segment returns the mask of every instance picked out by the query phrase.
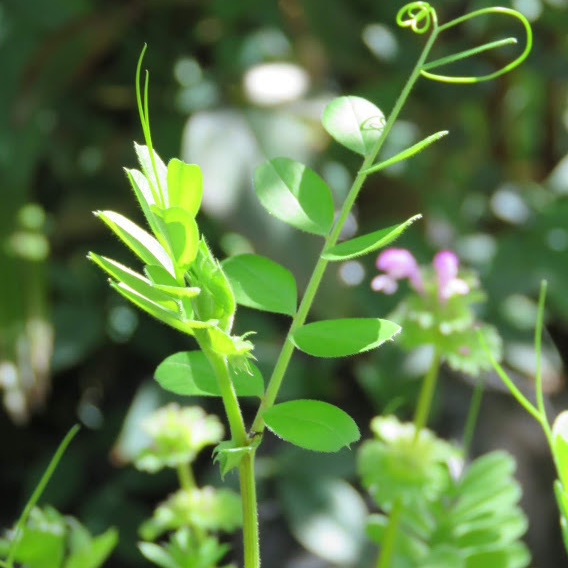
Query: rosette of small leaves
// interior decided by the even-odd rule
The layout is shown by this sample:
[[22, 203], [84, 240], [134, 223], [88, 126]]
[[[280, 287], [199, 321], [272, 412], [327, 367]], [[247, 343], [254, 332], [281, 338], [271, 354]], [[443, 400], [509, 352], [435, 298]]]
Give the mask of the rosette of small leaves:
[[379, 417], [372, 419], [371, 429], [375, 435], [374, 439], [365, 441], [358, 450], [358, 472], [365, 487], [379, 506], [384, 509], [390, 508], [395, 501], [400, 500], [408, 504], [423, 497], [436, 497], [447, 484], [449, 475], [448, 464], [451, 460], [459, 461], [459, 452], [447, 442], [436, 437], [430, 430], [424, 428], [417, 434], [413, 423], [401, 423], [395, 416]]
[[242, 524], [241, 500], [239, 495], [228, 489], [219, 489], [209, 486], [200, 488], [180, 489], [157, 507], [152, 518], [144, 522], [140, 528], [140, 535], [146, 540], [154, 540], [167, 531], [175, 531], [184, 527], [189, 527], [195, 534], [202, 534], [213, 531], [231, 532], [239, 528]]
[[142, 450], [134, 461], [137, 469], [154, 473], [166, 467], [175, 468], [181, 465], [191, 463], [197, 455], [205, 446], [218, 444], [223, 437], [224, 429], [219, 419], [213, 415], [208, 415], [199, 407], [194, 406], [181, 408], [177, 403], [171, 403], [148, 416], [141, 423], [142, 428], [150, 438], [150, 445]]
[[[229, 545], [219, 543], [215, 537], [206, 537], [199, 540], [189, 529], [183, 528], [170, 535], [169, 541], [161, 545], [148, 542], [140, 543], [139, 548], [144, 556], [149, 560], [162, 568], [217, 568], [218, 564], [229, 550]], [[219, 566], [219, 568], [235, 568], [233, 564]]]
[[[97, 568], [103, 565], [118, 542], [118, 533], [114, 527], [97, 536], [92, 536], [89, 532], [79, 521], [72, 517], [62, 515], [51, 507], [47, 506], [42, 509], [37, 507], [32, 509], [15, 547], [13, 558], [20, 566], [27, 568]], [[4, 558], [8, 551], [15, 532], [11, 532], [6, 539], [0, 539], [0, 557]]]
[[485, 294], [480, 290], [478, 278], [472, 272], [460, 271], [460, 279], [467, 283], [469, 290], [466, 294], [453, 294], [443, 302], [439, 301], [437, 284], [434, 272], [428, 269], [422, 269], [424, 290], [422, 294], [410, 291], [406, 297], [389, 317], [401, 325], [403, 329], [400, 338], [402, 345], [410, 349], [425, 344], [432, 345], [454, 370], [477, 376], [482, 371], [490, 368], [491, 364], [479, 340], [478, 331], [482, 333], [486, 344], [495, 359], [500, 359], [502, 347], [501, 338], [495, 328], [477, 319], [474, 306], [485, 301]]
[[528, 527], [526, 517], [518, 506], [522, 491], [513, 476], [515, 465], [513, 459], [504, 452], [493, 452], [474, 461], [460, 475], [455, 475], [456, 450], [430, 432], [422, 430], [413, 447], [414, 425], [401, 424], [391, 417], [375, 419], [374, 430], [379, 439], [364, 443], [359, 451], [358, 466], [362, 481], [383, 513], [370, 515], [367, 526], [367, 535], [380, 546], [384, 543], [390, 515], [394, 507], [399, 507], [400, 513], [391, 566], [395, 568], [525, 568], [530, 563], [530, 555], [525, 545], [519, 540]]

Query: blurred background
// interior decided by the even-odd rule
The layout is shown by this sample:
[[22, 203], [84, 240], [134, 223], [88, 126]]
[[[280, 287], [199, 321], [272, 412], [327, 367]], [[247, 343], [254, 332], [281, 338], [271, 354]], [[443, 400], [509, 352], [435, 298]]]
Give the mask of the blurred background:
[[[89, 249], [129, 263], [127, 251], [90, 212], [108, 208], [143, 222], [122, 168], [136, 166], [132, 140], [142, 142], [134, 91], [135, 64], [145, 41], [149, 46], [144, 65], [150, 70], [150, 111], [154, 144], [164, 160], [178, 156], [203, 168], [205, 196], [198, 222], [219, 257], [250, 251], [269, 256], [293, 270], [302, 291], [322, 242], [269, 217], [256, 201], [251, 181], [254, 167], [264, 159], [283, 155], [306, 162], [323, 176], [340, 204], [361, 160], [333, 142], [318, 122], [325, 103], [341, 93], [366, 97], [388, 114], [426, 38], [396, 27], [395, 14], [403, 3], [360, 0], [131, 0], [3, 0], [0, 4], [0, 387], [4, 405], [0, 411], [0, 527], [13, 523], [34, 483], [66, 431], [77, 421], [84, 425], [48, 487], [44, 500], [79, 518], [97, 533], [112, 524], [120, 529], [121, 543], [107, 566], [136, 567], [145, 563], [135, 547], [137, 526], [176, 485], [172, 476], [137, 473], [129, 463], [140, 445], [138, 420], [169, 399], [152, 381], [154, 369], [168, 354], [192, 347], [190, 341], [134, 310], [108, 288], [104, 278], [85, 258]], [[505, 0], [504, 5], [521, 10], [534, 25], [534, 50], [521, 68], [492, 82], [465, 86], [420, 81], [384, 149], [386, 157], [436, 131], [448, 128], [451, 134], [418, 156], [369, 178], [344, 237], [384, 228], [420, 212], [425, 216], [398, 241], [426, 265], [440, 248], [451, 248], [479, 275], [489, 298], [479, 313], [503, 334], [506, 365], [528, 391], [534, 367], [532, 340], [539, 281], [549, 279], [544, 360], [546, 388], [552, 416], [568, 404], [563, 378], [568, 350], [568, 0]], [[366, 546], [360, 535], [367, 504], [356, 490], [353, 452], [323, 456], [285, 449], [267, 434], [259, 466], [264, 564], [292, 568], [365, 565]], [[295, 355], [281, 397], [324, 398], [352, 413], [366, 436], [370, 417], [394, 406], [401, 417], [410, 418], [427, 357], [420, 352], [405, 355], [395, 343], [364, 356], [335, 362]], [[531, 525], [527, 540], [539, 568], [565, 565], [552, 492], [553, 468], [540, 429], [504, 391], [491, 374], [473, 447], [475, 455], [499, 447], [515, 454]], [[375, 258], [330, 266], [314, 307], [313, 317], [386, 316], [398, 300], [371, 292]], [[445, 370], [431, 423], [438, 434], [460, 440], [472, 389], [472, 381]], [[480, 18], [441, 36], [436, 51], [450, 53], [507, 35], [522, 35], [522, 28], [505, 17]], [[256, 330], [256, 353], [262, 368], [277, 353], [289, 319], [241, 308], [236, 331]], [[515, 47], [460, 63], [459, 74], [484, 74], [514, 58]], [[484, 1], [441, 0], [435, 4], [441, 22], [492, 3]], [[204, 454], [198, 473], [199, 482], [220, 484], [219, 474]], [[216, 402], [205, 401], [207, 410], [223, 414]], [[331, 549], [323, 537], [331, 533], [337, 546]], [[245, 402], [247, 417], [256, 410]]]

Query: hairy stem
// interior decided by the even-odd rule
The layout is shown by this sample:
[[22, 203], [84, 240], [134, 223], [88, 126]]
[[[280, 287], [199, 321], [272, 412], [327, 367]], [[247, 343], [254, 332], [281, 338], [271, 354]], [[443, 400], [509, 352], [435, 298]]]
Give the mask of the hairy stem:
[[[346, 220], [366, 179], [369, 174], [366, 170], [372, 166], [391, 129], [398, 117], [414, 85], [419, 77], [424, 64], [438, 33], [436, 27], [431, 34], [412, 72], [396, 102], [382, 132], [373, 149], [366, 155], [362, 165], [350, 189], [336, 221], [325, 241], [322, 252], [335, 245]], [[262, 416], [265, 411], [273, 405], [276, 399], [286, 370], [295, 347], [290, 339], [295, 331], [304, 324], [320, 284], [328, 262], [320, 254], [313, 271], [298, 310], [293, 320], [276, 363], [265, 394], [253, 423], [252, 430], [256, 432], [262, 432], [265, 426]]]
[[[244, 455], [239, 465], [239, 474], [243, 519], [243, 537], [245, 562], [244, 568], [260, 568], [258, 517], [254, 468], [254, 447]], [[250, 440], [245, 429], [244, 422], [234, 387], [229, 372], [228, 363], [226, 357], [207, 348], [207, 335], [197, 332], [196, 336], [201, 348], [210, 362], [215, 372], [222, 395], [223, 402], [229, 423], [232, 440], [239, 446], [244, 447], [250, 445]]]
[[257, 503], [254, 466], [255, 449], [253, 449], [243, 457], [239, 466], [240, 488], [242, 502], [243, 520], [243, 536], [245, 568], [260, 568], [260, 562], [259, 535]]
[[208, 348], [207, 344], [208, 339], [204, 330], [196, 330], [195, 336], [200, 346], [210, 363], [215, 373], [221, 394], [230, 429], [231, 437], [234, 442], [240, 446], [244, 446], [248, 445], [249, 440], [238, 400], [229, 372], [228, 363], [226, 357]]
[[432, 362], [424, 380], [420, 394], [414, 418], [415, 434], [415, 439], [417, 439], [421, 430], [426, 426], [431, 407], [437, 381], [438, 373], [440, 365], [440, 355], [437, 349], [435, 350]]

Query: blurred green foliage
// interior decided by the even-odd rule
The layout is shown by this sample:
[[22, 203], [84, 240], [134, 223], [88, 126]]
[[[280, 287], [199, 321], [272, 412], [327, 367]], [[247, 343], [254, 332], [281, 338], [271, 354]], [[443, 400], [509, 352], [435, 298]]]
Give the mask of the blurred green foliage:
[[[360, 161], [325, 135], [318, 118], [325, 103], [338, 94], [363, 95], [388, 114], [424, 40], [394, 26], [398, 3], [357, 0], [305, 0], [167, 0], [52, 0], [4, 0], [0, 5], [0, 177], [3, 186], [0, 213], [0, 378], [11, 415], [28, 426], [16, 427], [6, 413], [0, 415], [1, 438], [11, 441], [2, 452], [0, 525], [9, 526], [62, 433], [78, 417], [87, 428], [64, 459], [44, 500], [75, 515], [97, 533], [114, 524], [122, 537], [111, 565], [136, 566], [143, 562], [135, 547], [137, 527], [172, 485], [165, 475], [147, 476], [118, 466], [132, 459], [141, 443], [137, 421], [166, 400], [149, 381], [157, 361], [188, 346], [181, 337], [138, 313], [113, 294], [84, 256], [92, 248], [128, 264], [128, 255], [89, 212], [109, 207], [141, 222], [121, 167], [135, 165], [132, 140], [141, 141], [134, 91], [134, 68], [143, 43], [149, 43], [146, 65], [150, 71], [153, 137], [165, 159], [176, 156], [199, 164], [204, 173], [204, 199], [199, 221], [216, 256], [253, 251], [271, 257], [293, 270], [301, 292], [320, 245], [318, 238], [300, 234], [268, 217], [255, 200], [251, 179], [254, 167], [264, 159], [285, 155], [305, 162], [321, 174], [338, 197], [343, 196]], [[505, 364], [518, 371], [521, 382], [535, 370], [529, 356], [538, 282], [544, 277], [549, 280], [548, 322], [561, 354], [568, 347], [568, 198], [568, 2], [564, 0], [517, 0], [504, 3], [525, 12], [535, 27], [534, 51], [521, 68], [493, 82], [467, 87], [420, 82], [383, 153], [385, 158], [434, 131], [449, 129], [450, 134], [421, 154], [371, 177], [350, 223], [350, 234], [371, 232], [419, 212], [425, 216], [398, 241], [425, 264], [440, 247], [456, 250], [465, 265], [477, 271], [489, 299], [483, 318], [497, 327], [504, 337]], [[377, 352], [341, 363], [294, 357], [281, 398], [322, 396], [347, 408], [363, 429], [371, 417], [393, 403], [407, 417], [413, 404], [426, 356], [403, 357], [395, 343]], [[385, 316], [397, 301], [371, 292], [368, 283], [376, 273], [371, 257], [331, 266], [315, 304], [314, 317]], [[265, 499], [280, 493], [284, 511], [269, 509], [263, 529], [272, 550], [262, 551], [267, 565], [282, 565], [283, 556], [300, 557], [280, 529], [284, 522], [309, 550], [321, 552], [316, 535], [310, 545], [299, 521], [326, 507], [303, 500], [301, 491], [274, 471], [283, 467], [281, 458], [267, 459], [260, 490]], [[521, 30], [507, 20], [480, 19], [441, 38], [439, 56]], [[261, 328], [256, 340], [259, 361], [276, 353], [287, 320], [240, 308], [236, 333]], [[558, 534], [543, 542], [535, 535], [530, 541], [538, 565], [559, 565], [562, 552]], [[461, 73], [483, 73], [507, 61], [516, 47], [459, 64]], [[441, 0], [435, 6], [442, 21], [490, 4], [484, 0]], [[562, 361], [550, 343], [544, 351], [548, 392], [560, 390]], [[447, 417], [466, 412], [467, 396], [458, 402], [439, 400], [437, 424], [447, 432], [456, 427]], [[205, 459], [198, 476], [218, 484]], [[345, 457], [337, 469], [353, 475], [352, 458]], [[354, 558], [350, 548], [337, 552], [336, 558]], [[213, 400], [206, 407], [220, 413]], [[548, 515], [545, 504], [535, 514]]]

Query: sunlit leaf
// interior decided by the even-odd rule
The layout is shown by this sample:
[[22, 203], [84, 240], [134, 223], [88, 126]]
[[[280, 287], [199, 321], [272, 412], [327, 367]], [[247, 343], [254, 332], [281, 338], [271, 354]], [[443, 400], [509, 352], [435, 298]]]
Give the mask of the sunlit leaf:
[[409, 158], [418, 153], [430, 145], [448, 134], [450, 132], [446, 130], [444, 131], [440, 131], [431, 135], [410, 147], [390, 158], [363, 170], [363, 173], [369, 174], [383, 169], [398, 162]]
[[[158, 204], [163, 207], [167, 208], [169, 204], [167, 192], [167, 168], [155, 150], [153, 152], [153, 160], [150, 154], [148, 146], [134, 143], [135, 150], [141, 167], [144, 174], [154, 191], [156, 195], [161, 195], [164, 201]], [[155, 172], [157, 172], [157, 179], [155, 173]]]
[[174, 158], [169, 161], [167, 168], [167, 182], [170, 207], [179, 207], [188, 212], [191, 216], [195, 217], [201, 204], [203, 190], [201, 169], [196, 164], [188, 164], [178, 159]]
[[288, 158], [276, 158], [258, 165], [254, 173], [254, 184], [257, 195], [262, 205], [272, 214], [279, 219], [295, 227], [308, 232], [320, 235], [326, 235], [329, 231], [333, 222], [334, 208], [331, 193], [325, 182], [313, 171], [304, 165]]
[[149, 225], [155, 234], [158, 230], [153, 214], [151, 210], [151, 206], [156, 204], [155, 198], [153, 194], [148, 181], [144, 174], [137, 169], [125, 169], [125, 171], [139, 203], [142, 209], [146, 219]]
[[150, 281], [127, 267], [111, 259], [96, 254], [91, 252], [87, 257], [94, 262], [118, 282], [122, 282], [127, 285], [139, 294], [169, 310], [177, 311], [178, 307], [176, 300], [170, 295], [163, 291], [154, 287]]
[[363, 155], [367, 154], [373, 149], [381, 135], [385, 124], [385, 117], [381, 110], [372, 103], [362, 98], [354, 96], [343, 96], [333, 100], [325, 107], [322, 117], [323, 126], [332, 137], [338, 142], [353, 151]]
[[114, 289], [131, 302], [157, 319], [178, 330], [188, 334], [193, 335], [193, 329], [211, 327], [217, 323], [214, 321], [203, 321], [189, 320], [182, 318], [180, 314], [174, 311], [167, 309], [143, 296], [130, 287], [120, 282], [111, 281], [111, 285]]
[[263, 256], [252, 254], [244, 254], [231, 257], [222, 262], [223, 269], [228, 278], [238, 304], [266, 311], [291, 315], [295, 313], [297, 305], [297, 294], [295, 281], [291, 272], [277, 263]]
[[193, 216], [187, 211], [179, 207], [172, 207], [165, 209], [160, 209], [154, 206], [152, 210], [170, 251], [176, 265], [182, 273], [187, 269], [196, 258], [199, 240], [199, 233], [197, 224]]
[[413, 223], [423, 216], [419, 214], [410, 218], [401, 224], [392, 226], [384, 229], [343, 242], [328, 249], [322, 253], [322, 258], [332, 261], [341, 261], [355, 258], [375, 251], [390, 244], [396, 239]]
[[175, 275], [172, 261], [163, 247], [156, 239], [130, 220], [118, 213], [111, 211], [98, 211], [95, 214], [108, 225], [115, 234], [141, 259], [147, 264], [151, 265], [155, 264], [163, 266], [170, 274]]
[[320, 321], [306, 324], [295, 331], [292, 337], [293, 343], [301, 350], [311, 355], [322, 357], [338, 357], [356, 354], [376, 348], [386, 341], [393, 338], [401, 330], [400, 326], [387, 320], [371, 318], [348, 318]]
[[[156, 380], [164, 389], [177, 394], [188, 396], [220, 396], [221, 394], [215, 373], [204, 353], [200, 351], [189, 351], [174, 354], [166, 358], [157, 368], [154, 376]], [[264, 384], [262, 376], [259, 370], [253, 363], [249, 363], [252, 374], [230, 367], [231, 378], [238, 396], [255, 396], [262, 397], [264, 393]]]
[[326, 452], [335, 452], [359, 439], [360, 433], [356, 424], [350, 416], [337, 407], [328, 403], [316, 400], [293, 400], [274, 405], [264, 412], [263, 418], [268, 428], [274, 433], [286, 441], [303, 448], [315, 451]]

